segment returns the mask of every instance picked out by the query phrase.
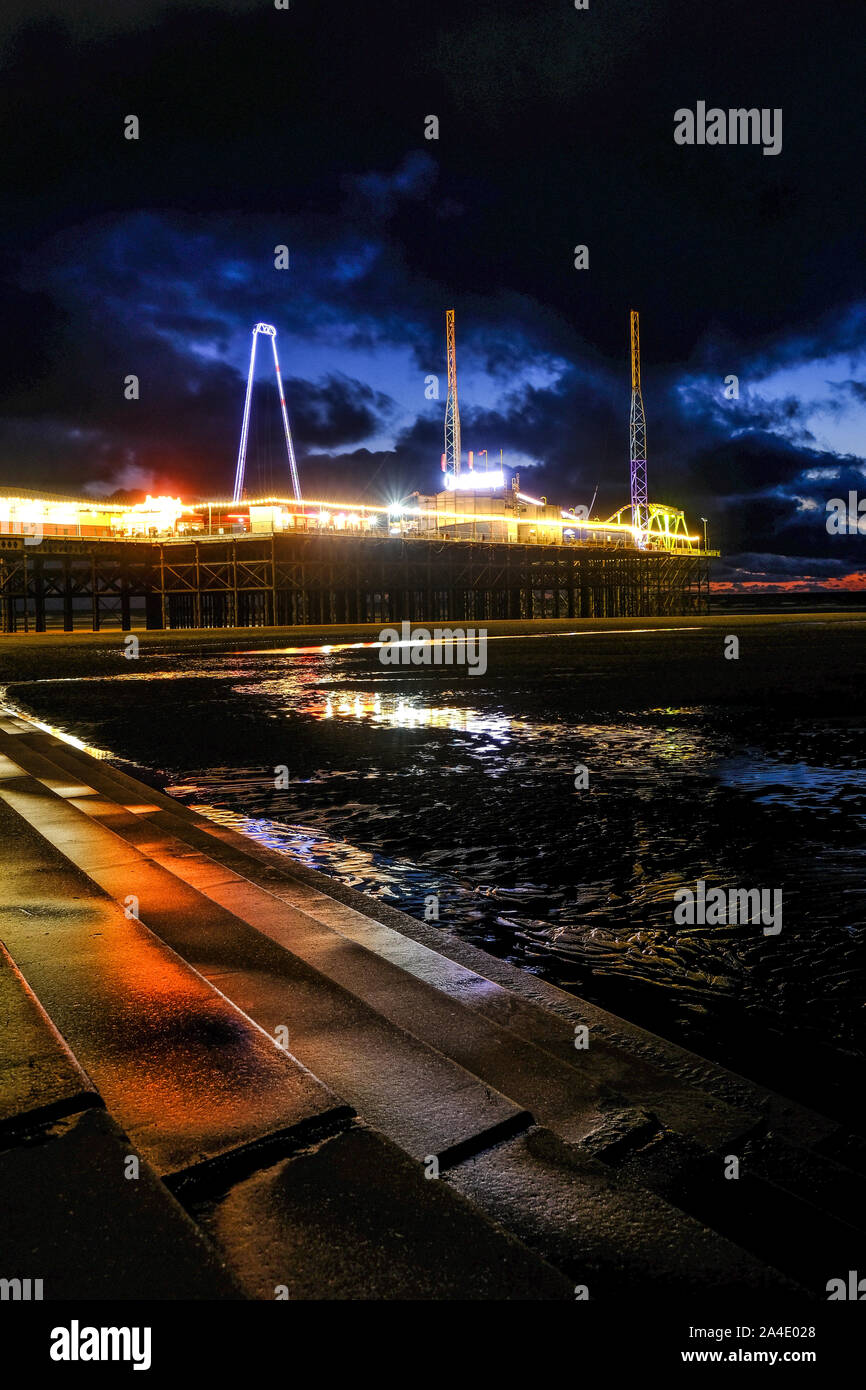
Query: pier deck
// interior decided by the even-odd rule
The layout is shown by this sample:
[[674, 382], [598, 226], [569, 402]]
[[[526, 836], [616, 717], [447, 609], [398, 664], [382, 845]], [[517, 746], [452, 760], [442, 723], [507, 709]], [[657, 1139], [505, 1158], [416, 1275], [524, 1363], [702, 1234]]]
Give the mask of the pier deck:
[[652, 549], [594, 544], [528, 544], [460, 539], [340, 536], [312, 534], [137, 540], [47, 538], [32, 546], [22, 537], [0, 537], [0, 620], [4, 633], [48, 630], [214, 629], [247, 626], [388, 622], [404, 620], [456, 622], [545, 618], [606, 618], [689, 614], [708, 610], [710, 552]]

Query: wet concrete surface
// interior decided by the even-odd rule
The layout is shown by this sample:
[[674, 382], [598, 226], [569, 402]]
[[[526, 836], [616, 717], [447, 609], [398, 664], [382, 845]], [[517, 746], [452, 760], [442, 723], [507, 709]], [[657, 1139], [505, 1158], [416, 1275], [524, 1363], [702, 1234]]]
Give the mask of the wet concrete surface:
[[[4, 942], [39, 1000], [132, 1138], [161, 1174], [175, 1172], [277, 1131], [337, 1125], [350, 1110], [137, 920], [128, 919], [120, 906], [95, 891], [83, 874], [47, 853], [35, 835], [0, 884]], [[38, 819], [39, 794], [21, 789], [19, 778], [13, 795], [8, 780], [0, 784], [0, 793]]]
[[3, 1134], [101, 1104], [97, 1091], [44, 1011], [4, 946], [0, 943], [0, 1085], [0, 1143]]
[[[243, 1298], [242, 1292], [227, 1272], [223, 1260], [169, 1192], [119, 1126], [102, 1110], [88, 1110], [30, 1132], [26, 1142], [0, 1148], [0, 1253], [4, 1276], [43, 1280], [44, 1300], [222, 1300]], [[138, 1176], [129, 1178], [130, 1157], [139, 1159]]]
[[194, 1206], [195, 1214], [214, 1243], [225, 1252], [232, 1274], [252, 1297], [273, 1299], [277, 1286], [285, 1286], [291, 1299], [478, 1300], [550, 1301], [574, 1299], [570, 1279], [492, 1223], [440, 1181], [425, 1179], [422, 1169], [377, 1135], [358, 1126], [235, 1186], [226, 1196]]

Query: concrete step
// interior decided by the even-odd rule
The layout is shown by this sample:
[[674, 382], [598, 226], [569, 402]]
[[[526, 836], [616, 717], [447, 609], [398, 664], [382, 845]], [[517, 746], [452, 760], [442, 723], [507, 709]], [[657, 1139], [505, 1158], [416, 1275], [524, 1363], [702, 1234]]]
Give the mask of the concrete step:
[[60, 805], [62, 825], [55, 820], [58, 802], [46, 789], [0, 760], [0, 833], [15, 852], [0, 882], [0, 934], [19, 970], [124, 1129], [160, 1174], [175, 1173], [246, 1147], [326, 1132], [345, 1124], [353, 1112], [200, 975], [139, 922], [127, 919], [120, 907], [95, 890], [85, 875], [57, 855], [29, 826], [44, 815], [49, 836], [66, 826], [67, 807]]
[[[275, 1286], [284, 1285], [292, 1298], [442, 1298], [575, 1299], [577, 1285], [586, 1285], [591, 1299], [646, 1295], [649, 1289], [690, 1301], [715, 1299], [725, 1291], [806, 1298], [805, 1292], [777, 1272], [695, 1222], [676, 1216], [664, 1202], [629, 1186], [539, 1126], [466, 1159], [438, 1179], [427, 1179], [386, 1141], [361, 1127], [322, 1142], [315, 1149], [255, 1174], [226, 1193], [192, 1199], [189, 1208], [223, 1254], [236, 1279], [252, 1297], [272, 1297]], [[544, 1274], [523, 1278], [516, 1250], [540, 1260]], [[517, 1246], [496, 1248], [494, 1233]], [[445, 1195], [457, 1194], [463, 1205], [452, 1208]], [[478, 1211], [486, 1213], [486, 1225], [478, 1225]], [[383, 1184], [389, 1200], [382, 1206]]]
[[[212, 1246], [115, 1121], [102, 1109], [93, 1108], [46, 1121], [37, 1132], [30, 1131], [26, 1142], [17, 1143], [7, 1134], [0, 1141], [0, 1254], [3, 1278], [31, 1280], [31, 1297], [36, 1297], [32, 1280], [41, 1280], [43, 1300], [231, 1300], [245, 1297]], [[133, 1177], [131, 1159], [137, 1160], [137, 1175]]]
[[807, 1300], [807, 1291], [779, 1270], [771, 1256], [757, 1256], [701, 1221], [679, 1211], [675, 1191], [667, 1200], [589, 1156], [581, 1146], [571, 1146], [543, 1127], [537, 1127], [467, 1159], [446, 1174], [443, 1180], [511, 1231], [525, 1244], [567, 1274], [576, 1286], [585, 1286], [590, 1300], [643, 1298], [662, 1293], [676, 1298], [679, 1304], [704, 1300], [714, 1305], [722, 1295], [780, 1295]]
[[44, 1010], [4, 946], [0, 942], [0, 1192], [0, 1256], [3, 1278], [29, 1280], [31, 1297], [46, 1299], [137, 1298], [222, 1299], [242, 1297], [212, 1248], [113, 1119], [106, 1114], [101, 1097]]
[[[275, 1040], [278, 1028], [288, 1029], [287, 1048], [306, 1066], [417, 1158], [435, 1155], [441, 1164], [531, 1124], [531, 1115], [444, 1056], [387, 1022], [375, 1011], [233, 915], [206, 900], [165, 869], [127, 847], [125, 842], [79, 812], [76, 807], [38, 783], [39, 794], [28, 788], [18, 768], [0, 765], [0, 797], [95, 883], [121, 903], [132, 891], [139, 899], [139, 922], [124, 922], [129, 933], [155, 931], [163, 941], [245, 1013]], [[4, 887], [23, 903], [34, 890], [32, 877], [19, 882], [23, 869], [11, 874]], [[103, 913], [112, 906], [100, 897]]]
[[3, 1137], [102, 1104], [95, 1086], [79, 1065], [65, 1042], [44, 1011], [3, 944], [0, 941], [0, 1143]]
[[[825, 1205], [816, 1189], [792, 1181], [784, 1163], [771, 1162], [767, 1140], [752, 1141], [728, 1155], [708, 1153], [680, 1134], [664, 1131], [641, 1146], [612, 1159], [611, 1171], [677, 1206], [703, 1225], [721, 1233], [757, 1259], [769, 1261], [818, 1297], [836, 1269], [855, 1268], [863, 1247], [866, 1186], [849, 1172], [845, 1186], [852, 1205], [837, 1215], [835, 1202]], [[731, 1155], [739, 1159], [738, 1177], [726, 1176]], [[803, 1168], [807, 1166], [812, 1156], [801, 1155]]]
[[[149, 797], [158, 796], [110, 769], [25, 729], [15, 739], [15, 758], [54, 791], [166, 871], [192, 885], [186, 901], [191, 933], [184, 939], [169, 934], [178, 924], [165, 922], [169, 882], [136, 863], [142, 918], [210, 978], [213, 963], [201, 955], [201, 940], [193, 925], [204, 916], [198, 894], [270, 937], [330, 979], [358, 996], [398, 1027], [417, 1036], [517, 1102], [568, 1140], [580, 1140], [598, 1127], [611, 1107], [624, 1112], [630, 1104], [618, 1089], [624, 1085], [667, 1124], [685, 1130], [712, 1147], [740, 1142], [758, 1125], [760, 1113], [707, 1096], [637, 1058], [623, 1058], [605, 1038], [593, 1039], [588, 1053], [575, 1051], [573, 1026], [516, 998], [501, 986], [388, 927], [230, 846], [218, 846], [188, 813], [174, 815]], [[130, 888], [131, 861], [94, 865], [92, 873], [106, 890], [121, 898]], [[106, 839], [104, 859], [121, 847]], [[299, 1053], [321, 1075], [321, 1064]], [[201, 843], [219, 858], [199, 852]], [[242, 1005], [256, 1014], [249, 996]], [[210, 923], [218, 921], [212, 909], [206, 914]]]
[[426, 1180], [420, 1167], [386, 1139], [360, 1124], [280, 1163], [249, 1176], [226, 1192], [192, 1198], [189, 1207], [248, 1296], [258, 1299], [440, 1301], [496, 1300], [537, 1301], [572, 1301], [572, 1281], [440, 1180]]

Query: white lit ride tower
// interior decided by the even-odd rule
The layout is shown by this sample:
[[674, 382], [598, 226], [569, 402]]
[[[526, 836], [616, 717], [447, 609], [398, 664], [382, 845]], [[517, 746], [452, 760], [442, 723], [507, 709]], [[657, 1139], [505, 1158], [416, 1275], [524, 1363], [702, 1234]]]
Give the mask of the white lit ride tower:
[[257, 341], [259, 334], [267, 335], [272, 343], [275, 371], [285, 435], [294, 496], [296, 501], [302, 501], [298, 474], [276, 346], [276, 329], [271, 325], [260, 322], [253, 328], [250, 362], [241, 433], [234, 485], [233, 502], [238, 503], [243, 496], [245, 466]]

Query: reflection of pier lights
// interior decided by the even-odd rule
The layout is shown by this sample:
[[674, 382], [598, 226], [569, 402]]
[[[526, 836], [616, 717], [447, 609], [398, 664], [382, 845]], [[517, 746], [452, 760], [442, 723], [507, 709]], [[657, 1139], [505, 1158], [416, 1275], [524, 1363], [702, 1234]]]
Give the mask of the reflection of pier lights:
[[302, 501], [297, 466], [293, 446], [276, 346], [276, 328], [261, 322], [256, 324], [253, 330], [250, 362], [234, 487], [233, 500], [236, 504], [241, 500], [243, 493], [245, 465], [257, 342], [258, 335], [262, 334], [271, 338], [277, 383], [295, 501]]

